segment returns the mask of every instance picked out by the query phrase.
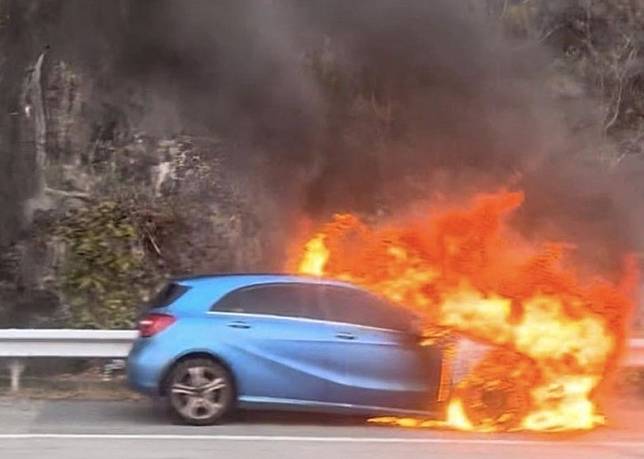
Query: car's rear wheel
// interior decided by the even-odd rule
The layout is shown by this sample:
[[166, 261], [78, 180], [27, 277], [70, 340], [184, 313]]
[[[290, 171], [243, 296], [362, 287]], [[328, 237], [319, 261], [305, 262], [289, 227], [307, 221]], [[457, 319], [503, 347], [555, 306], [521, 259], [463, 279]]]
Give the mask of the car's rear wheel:
[[181, 422], [193, 425], [212, 425], [221, 420], [230, 410], [234, 404], [235, 392], [231, 375], [223, 366], [211, 360], [202, 358], [194, 358], [179, 362], [171, 371], [167, 380], [166, 390], [172, 415]]

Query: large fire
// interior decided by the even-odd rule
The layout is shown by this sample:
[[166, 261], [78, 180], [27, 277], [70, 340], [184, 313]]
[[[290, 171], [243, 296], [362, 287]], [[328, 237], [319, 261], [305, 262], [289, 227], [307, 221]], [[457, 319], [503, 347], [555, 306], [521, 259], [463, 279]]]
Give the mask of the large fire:
[[400, 418], [380, 418], [375, 421], [408, 426], [443, 426], [463, 430], [489, 431], [508, 430], [552, 431], [590, 429], [605, 422], [598, 405], [598, 395], [621, 356], [637, 275], [635, 264], [627, 259], [621, 281], [614, 283], [596, 276], [590, 278], [566, 262], [570, 245], [555, 243], [531, 244], [509, 225], [508, 216], [523, 203], [522, 192], [501, 191], [493, 194], [479, 194], [461, 208], [432, 209], [426, 218], [411, 218], [380, 226], [370, 226], [351, 214], [337, 215], [299, 248], [289, 267], [301, 273], [343, 279], [363, 286], [404, 307], [416, 309], [426, 318], [425, 333], [429, 340], [449, 331], [492, 346], [451, 392], [444, 421]]

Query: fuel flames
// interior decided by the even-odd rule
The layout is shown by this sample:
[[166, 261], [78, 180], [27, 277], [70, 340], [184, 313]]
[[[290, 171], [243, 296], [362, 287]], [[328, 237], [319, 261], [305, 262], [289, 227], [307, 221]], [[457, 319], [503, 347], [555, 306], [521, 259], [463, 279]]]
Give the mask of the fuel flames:
[[492, 346], [450, 393], [444, 421], [403, 418], [379, 418], [374, 421], [406, 426], [439, 427], [478, 431], [508, 431], [512, 430], [553, 431], [590, 429], [605, 422], [598, 405], [598, 399], [622, 353], [637, 273], [634, 261], [627, 258], [620, 282], [611, 282], [598, 276], [590, 277], [571, 266], [566, 257], [572, 246], [559, 243], [531, 244], [510, 227], [508, 217], [523, 203], [524, 195], [520, 192], [501, 191], [493, 194], [478, 194], [465, 206], [431, 210], [426, 218], [413, 218], [381, 226], [370, 226], [351, 214], [337, 215], [297, 249], [289, 267], [299, 273], [343, 279], [365, 287], [400, 305], [421, 312], [425, 320], [424, 331], [428, 343], [456, 334]]

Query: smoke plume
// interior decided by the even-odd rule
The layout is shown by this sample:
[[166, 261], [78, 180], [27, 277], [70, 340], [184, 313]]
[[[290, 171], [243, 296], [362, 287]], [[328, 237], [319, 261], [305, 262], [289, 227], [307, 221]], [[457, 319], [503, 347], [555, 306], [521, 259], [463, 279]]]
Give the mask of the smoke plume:
[[[95, 103], [106, 100], [126, 112], [131, 123], [157, 134], [170, 132], [217, 133], [244, 146], [233, 160], [238, 168], [265, 181], [274, 199], [284, 204], [284, 215], [302, 214], [322, 218], [335, 211], [396, 212], [415, 200], [433, 195], [454, 196], [503, 187], [517, 187], [526, 191], [526, 204], [518, 222], [536, 237], [574, 237], [582, 252], [610, 266], [637, 243], [631, 233], [632, 188], [616, 186], [623, 174], [586, 159], [602, 148], [595, 130], [571, 131], [570, 118], [588, 117], [585, 110], [572, 109], [547, 87], [549, 53], [533, 43], [509, 40], [488, 17], [480, 2], [437, 0], [347, 2], [342, 0], [209, 1], [203, 0], [111, 1], [66, 0], [58, 3], [44, 36], [50, 41], [53, 55], [69, 61], [95, 79]], [[144, 92], [144, 104], [135, 106], [130, 98], [133, 91]]]

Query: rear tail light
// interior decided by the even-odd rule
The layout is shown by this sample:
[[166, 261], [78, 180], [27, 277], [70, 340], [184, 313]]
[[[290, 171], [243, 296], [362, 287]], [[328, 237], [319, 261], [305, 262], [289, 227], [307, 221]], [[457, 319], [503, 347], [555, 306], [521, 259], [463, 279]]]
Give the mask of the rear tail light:
[[141, 337], [151, 337], [166, 329], [176, 321], [175, 317], [169, 314], [151, 313], [142, 318], [138, 323], [138, 329]]

